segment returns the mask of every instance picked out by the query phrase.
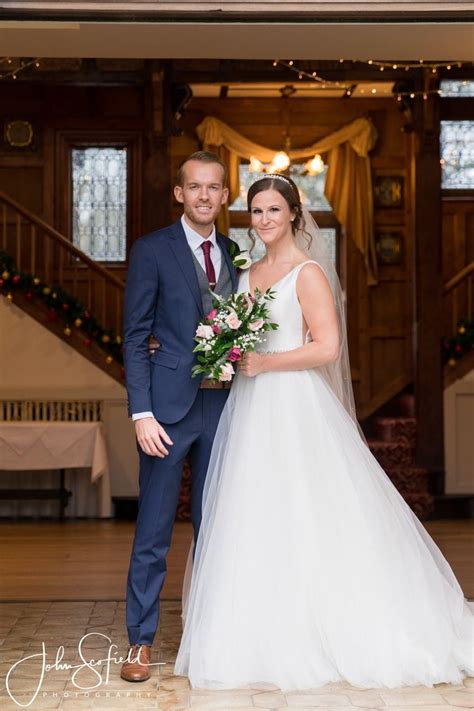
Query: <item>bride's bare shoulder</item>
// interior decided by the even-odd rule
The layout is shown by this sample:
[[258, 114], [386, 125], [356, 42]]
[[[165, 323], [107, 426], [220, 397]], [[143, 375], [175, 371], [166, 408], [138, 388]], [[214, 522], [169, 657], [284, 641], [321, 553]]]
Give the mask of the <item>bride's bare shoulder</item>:
[[330, 290], [329, 282], [325, 273], [321, 266], [313, 260], [306, 259], [307, 264], [302, 268], [299, 271], [296, 282], [298, 293], [302, 292], [311, 291], [311, 292], [323, 290], [324, 291]]

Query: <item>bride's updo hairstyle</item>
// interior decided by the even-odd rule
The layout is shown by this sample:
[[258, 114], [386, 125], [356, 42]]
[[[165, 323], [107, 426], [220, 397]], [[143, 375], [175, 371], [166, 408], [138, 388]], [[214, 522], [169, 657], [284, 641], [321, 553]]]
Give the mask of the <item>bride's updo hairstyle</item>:
[[[291, 229], [294, 236], [298, 230], [304, 233], [310, 245], [312, 240], [311, 235], [305, 232], [305, 221], [303, 215], [303, 208], [297, 186], [292, 179], [286, 176], [274, 175], [269, 175], [258, 180], [251, 185], [247, 194], [247, 202], [248, 212], [250, 213], [253, 200], [258, 193], [268, 190], [275, 190], [284, 198], [288, 205], [290, 210], [294, 214], [294, 218], [291, 224]], [[250, 227], [249, 232], [249, 236], [252, 242], [252, 250], [255, 245], [255, 238]]]

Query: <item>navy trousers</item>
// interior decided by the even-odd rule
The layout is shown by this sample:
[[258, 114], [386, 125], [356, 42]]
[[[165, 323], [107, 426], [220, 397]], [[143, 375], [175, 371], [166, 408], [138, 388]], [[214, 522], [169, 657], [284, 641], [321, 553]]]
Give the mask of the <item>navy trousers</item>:
[[219, 419], [230, 390], [200, 389], [193, 405], [183, 420], [173, 424], [163, 425], [174, 444], [166, 447], [170, 453], [163, 459], [147, 455], [138, 447], [140, 460], [139, 481], [139, 508], [127, 582], [127, 600], [126, 607], [127, 625], [130, 644], [152, 644], [159, 622], [160, 605], [159, 598], [167, 570], [166, 557], [171, 543], [172, 531], [178, 504], [184, 459], [189, 453], [191, 466], [191, 514], [196, 542], [201, 521], [203, 488], [214, 438]]

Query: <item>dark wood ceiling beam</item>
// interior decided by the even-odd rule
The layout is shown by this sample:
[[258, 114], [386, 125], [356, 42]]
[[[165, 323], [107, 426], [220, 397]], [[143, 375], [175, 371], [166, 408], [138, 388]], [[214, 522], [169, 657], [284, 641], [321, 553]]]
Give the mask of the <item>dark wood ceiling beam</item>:
[[[225, 86], [236, 82], [247, 83], [269, 83], [292, 84], [297, 87], [300, 82], [296, 73], [280, 66], [273, 68], [271, 60], [168, 60], [171, 84], [220, 83]], [[94, 59], [82, 60], [80, 67], [72, 70], [64, 69], [44, 69], [38, 70], [31, 68], [23, 71], [19, 71], [17, 81], [85, 86], [143, 85], [146, 79], [146, 60], [144, 65], [134, 70], [114, 69], [112, 60], [106, 69], [101, 68]], [[354, 85], [361, 81], [374, 82], [382, 81], [407, 83], [413, 89], [422, 89], [423, 75], [422, 68], [405, 71], [387, 69], [382, 72], [366, 63], [329, 61], [301, 61], [296, 64], [307, 72], [317, 71], [319, 75], [328, 81], [337, 81], [349, 85]], [[474, 79], [474, 65], [461, 68], [454, 68], [450, 71], [440, 70], [439, 77], [454, 79]], [[59, 68], [62, 60], [47, 59], [50, 64], [56, 62]], [[457, 103], [469, 99], [456, 99]]]
[[465, 20], [474, 16], [474, 3], [469, 0], [446, 1], [438, 0], [434, 2], [405, 0], [385, 0], [381, 2], [362, 2], [355, 0], [309, 1], [289, 0], [277, 3], [272, 0], [256, 2], [249, 0], [220, 0], [206, 0], [199, 2], [189, 0], [184, 2], [141, 0], [130, 2], [123, 0], [114, 1], [84, 0], [0, 0], [3, 19], [34, 18], [92, 20], [157, 22], [162, 21], [233, 22], [251, 21], [295, 23], [303, 21], [332, 22], [340, 20], [355, 22], [379, 21], [390, 22], [402, 20], [432, 22], [443, 20]]
[[[251, 60], [200, 60], [191, 62], [187, 60], [174, 60], [173, 65], [173, 81], [191, 83], [205, 83], [220, 82], [224, 83], [243, 82], [276, 82], [298, 84], [300, 80], [295, 72], [280, 66], [274, 68], [271, 61]], [[373, 66], [363, 62], [313, 61], [296, 61], [298, 67], [310, 73], [317, 71], [320, 76], [329, 81], [338, 81], [350, 83], [356, 83], [360, 81], [422, 81], [423, 71], [421, 67], [402, 71], [389, 68], [382, 72]], [[438, 71], [440, 78], [465, 78], [474, 77], [474, 69], [472, 65], [464, 67]]]

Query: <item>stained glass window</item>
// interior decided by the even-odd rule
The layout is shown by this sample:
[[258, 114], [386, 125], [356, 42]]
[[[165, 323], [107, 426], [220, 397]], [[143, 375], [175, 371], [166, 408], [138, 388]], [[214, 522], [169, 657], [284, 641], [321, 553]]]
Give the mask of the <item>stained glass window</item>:
[[474, 189], [474, 121], [464, 120], [462, 121], [441, 121], [441, 156], [442, 178], [442, 189]]
[[[324, 189], [327, 170], [327, 166], [325, 166], [323, 171], [317, 175], [311, 176], [304, 174], [304, 166], [301, 164], [293, 164], [290, 170], [290, 176], [299, 188], [302, 202], [304, 206], [313, 211], [331, 211], [331, 207], [324, 195]], [[230, 205], [229, 209], [238, 211], [247, 210], [247, 204], [246, 199], [248, 190], [251, 184], [260, 178], [265, 177], [265, 173], [249, 172], [249, 164], [240, 163], [240, 193], [237, 199]]]
[[[229, 231], [229, 237], [238, 243], [242, 250], [250, 250], [252, 246], [251, 240], [248, 234], [248, 228], [231, 228]], [[335, 266], [336, 264], [336, 230], [333, 228], [322, 228], [320, 231], [322, 236], [326, 243], [328, 253], [332, 259]], [[251, 253], [252, 261], [255, 262], [264, 256], [265, 252], [265, 248], [263, 243], [255, 234], [255, 245]]]
[[474, 80], [442, 80], [440, 84], [441, 97], [474, 97]]
[[127, 148], [111, 147], [72, 148], [73, 217], [73, 243], [94, 260], [116, 262], [126, 260], [127, 190]]

